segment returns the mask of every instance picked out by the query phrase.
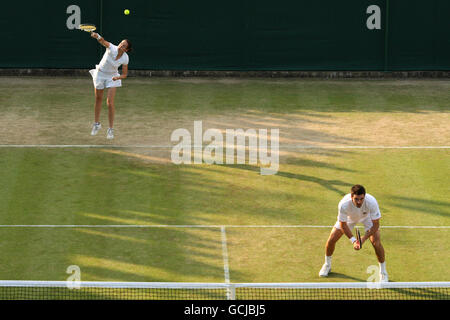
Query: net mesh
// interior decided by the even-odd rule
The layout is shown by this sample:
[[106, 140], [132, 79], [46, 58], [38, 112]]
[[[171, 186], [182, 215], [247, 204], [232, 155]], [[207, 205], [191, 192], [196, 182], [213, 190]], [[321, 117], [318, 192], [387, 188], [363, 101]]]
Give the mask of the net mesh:
[[385, 284], [363, 283], [306, 283], [286, 284], [282, 283], [258, 284], [241, 284], [181, 283], [129, 283], [107, 282], [81, 282], [79, 288], [70, 289], [66, 282], [46, 281], [37, 282], [29, 281], [0, 281], [0, 300], [7, 300], [225, 300], [229, 299], [244, 300], [450, 300], [450, 282], [406, 283], [389, 283]]

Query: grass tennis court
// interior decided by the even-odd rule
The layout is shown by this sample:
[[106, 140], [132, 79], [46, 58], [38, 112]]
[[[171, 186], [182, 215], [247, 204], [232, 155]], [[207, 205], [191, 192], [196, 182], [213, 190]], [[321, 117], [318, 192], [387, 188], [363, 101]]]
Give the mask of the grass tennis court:
[[[105, 139], [106, 129], [93, 138], [89, 134], [92, 121], [93, 97], [91, 81], [87, 78], [0, 78], [0, 199], [0, 251], [2, 255], [0, 280], [67, 280], [67, 266], [79, 265], [83, 281], [224, 282], [224, 262], [221, 226], [225, 226], [230, 282], [350, 282], [368, 280], [367, 266], [378, 264], [372, 246], [367, 242], [362, 251], [356, 253], [345, 239], [340, 241], [333, 259], [333, 272], [326, 280], [317, 276], [323, 261], [325, 242], [337, 215], [337, 204], [354, 183], [362, 183], [380, 204], [382, 219], [382, 235], [390, 281], [450, 281], [450, 228], [449, 171], [450, 141], [450, 82], [442, 80], [361, 80], [193, 79], [126, 79], [116, 98], [116, 137], [112, 142]], [[170, 135], [177, 127], [192, 130], [194, 120], [203, 120], [203, 128], [280, 128], [280, 165], [277, 175], [261, 176], [258, 167], [250, 165], [173, 165], [170, 160]], [[436, 148], [342, 148], [346, 146], [379, 146], [396, 147], [431, 146]], [[30, 227], [33, 225], [86, 225], [82, 227]], [[78, 145], [74, 147], [38, 147], [29, 145]], [[93, 227], [96, 225], [131, 225], [143, 227]], [[107, 108], [103, 109], [102, 122], [107, 123]], [[412, 226], [426, 226], [439, 228], [404, 228]], [[301, 148], [297, 146], [315, 146], [319, 148]], [[160, 146], [144, 148], [135, 145]]]

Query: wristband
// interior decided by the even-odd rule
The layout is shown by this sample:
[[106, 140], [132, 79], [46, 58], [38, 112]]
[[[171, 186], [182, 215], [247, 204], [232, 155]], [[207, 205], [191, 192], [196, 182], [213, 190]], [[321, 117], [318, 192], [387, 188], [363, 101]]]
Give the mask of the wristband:
[[356, 240], [356, 239], [357, 238], [353, 237], [349, 239], [353, 244]]
[[97, 36], [97, 40], [100, 40], [102, 38], [98, 33]]

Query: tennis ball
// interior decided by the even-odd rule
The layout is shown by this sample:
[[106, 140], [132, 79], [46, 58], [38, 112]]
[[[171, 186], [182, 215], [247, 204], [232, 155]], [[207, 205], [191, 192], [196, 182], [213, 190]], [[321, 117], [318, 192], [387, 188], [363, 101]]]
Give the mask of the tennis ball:
[[130, 10], [126, 9], [125, 8], [124, 13], [125, 15], [129, 15], [130, 14]]

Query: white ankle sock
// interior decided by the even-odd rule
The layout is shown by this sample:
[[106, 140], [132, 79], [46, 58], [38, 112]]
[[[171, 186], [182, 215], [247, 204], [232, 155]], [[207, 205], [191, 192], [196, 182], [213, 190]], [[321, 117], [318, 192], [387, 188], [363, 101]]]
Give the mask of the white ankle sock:
[[331, 265], [332, 256], [325, 256], [325, 262], [327, 265]]

